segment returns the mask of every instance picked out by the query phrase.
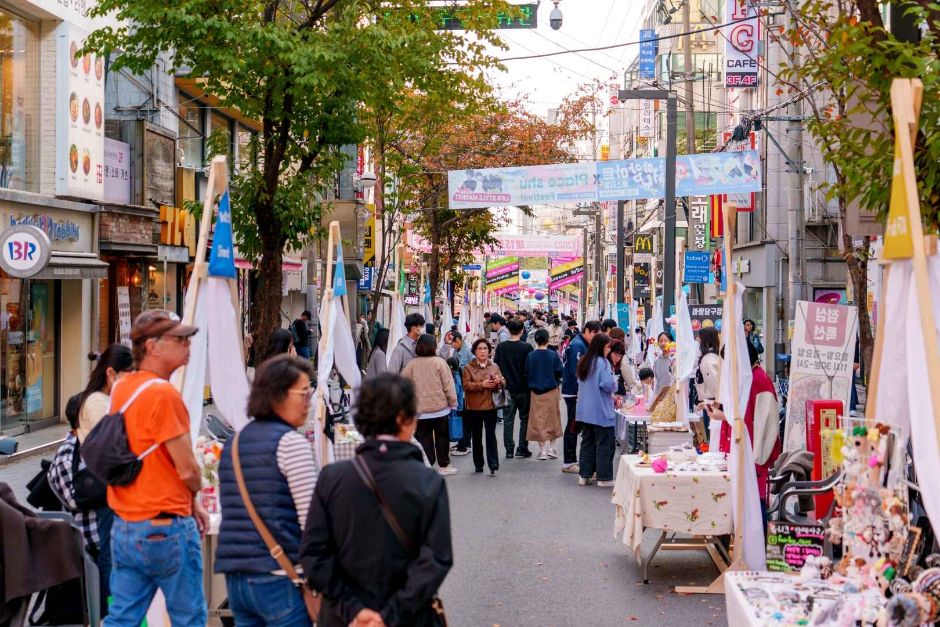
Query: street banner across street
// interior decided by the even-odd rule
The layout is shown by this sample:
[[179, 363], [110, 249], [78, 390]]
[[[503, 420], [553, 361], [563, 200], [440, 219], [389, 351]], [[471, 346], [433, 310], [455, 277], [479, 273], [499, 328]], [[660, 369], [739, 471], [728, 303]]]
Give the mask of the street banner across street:
[[[478, 208], [506, 205], [526, 205], [550, 203], [570, 203], [664, 198], [665, 192], [665, 157], [626, 160], [452, 171], [448, 173], [449, 209]], [[761, 190], [760, 161], [757, 151], [740, 151], [679, 156], [676, 160], [676, 196], [695, 196], [753, 192]]]

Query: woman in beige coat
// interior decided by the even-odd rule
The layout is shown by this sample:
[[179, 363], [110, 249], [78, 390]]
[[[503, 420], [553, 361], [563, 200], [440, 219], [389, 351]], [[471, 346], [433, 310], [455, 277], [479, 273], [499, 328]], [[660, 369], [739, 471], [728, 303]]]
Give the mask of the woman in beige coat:
[[451, 410], [457, 406], [457, 398], [452, 372], [444, 360], [436, 355], [437, 345], [433, 335], [423, 334], [418, 339], [415, 347], [416, 357], [409, 362], [401, 372], [402, 376], [411, 380], [415, 387], [417, 403], [418, 423], [415, 436], [424, 450], [429, 462], [433, 466], [436, 460], [439, 466], [438, 472], [444, 476], [456, 474], [458, 470], [450, 465], [449, 444], [449, 417]]

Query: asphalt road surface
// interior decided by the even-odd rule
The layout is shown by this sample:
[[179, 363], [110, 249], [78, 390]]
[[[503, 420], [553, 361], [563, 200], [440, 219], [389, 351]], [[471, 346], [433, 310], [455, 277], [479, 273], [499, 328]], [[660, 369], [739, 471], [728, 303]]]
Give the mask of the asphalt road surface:
[[[676, 625], [699, 627], [726, 624], [723, 595], [678, 595], [671, 591], [674, 585], [707, 585], [718, 573], [705, 552], [661, 552], [650, 568], [650, 585], [642, 584], [638, 564], [620, 540], [613, 537], [614, 509], [610, 501], [611, 489], [577, 485], [577, 476], [560, 473], [561, 460], [503, 459], [496, 477], [474, 473], [470, 456], [452, 458], [460, 474], [446, 478], [450, 497], [455, 563], [440, 592], [451, 627], [567, 627], [625, 625], [666, 627]], [[39, 457], [0, 468], [0, 480], [13, 486], [18, 498], [25, 503], [27, 481], [39, 470]], [[657, 534], [647, 531], [644, 548], [649, 551]]]

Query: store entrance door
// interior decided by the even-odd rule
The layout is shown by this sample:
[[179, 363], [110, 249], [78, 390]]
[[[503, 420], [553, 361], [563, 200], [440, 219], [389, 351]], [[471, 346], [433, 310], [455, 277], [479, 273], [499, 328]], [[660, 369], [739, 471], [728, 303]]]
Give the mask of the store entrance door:
[[25, 280], [10, 278], [0, 275], [0, 431], [5, 435], [17, 435], [45, 425], [56, 413], [55, 387], [56, 383], [56, 282], [49, 280]]

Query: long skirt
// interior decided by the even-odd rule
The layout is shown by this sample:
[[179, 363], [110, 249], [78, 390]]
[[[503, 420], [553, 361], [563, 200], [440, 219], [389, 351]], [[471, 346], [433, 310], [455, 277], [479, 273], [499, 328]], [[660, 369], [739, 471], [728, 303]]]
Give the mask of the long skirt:
[[563, 432], [561, 421], [560, 403], [561, 403], [560, 389], [556, 388], [543, 394], [530, 393], [530, 404], [529, 417], [526, 437], [529, 441], [542, 442], [552, 441], [562, 436]]

